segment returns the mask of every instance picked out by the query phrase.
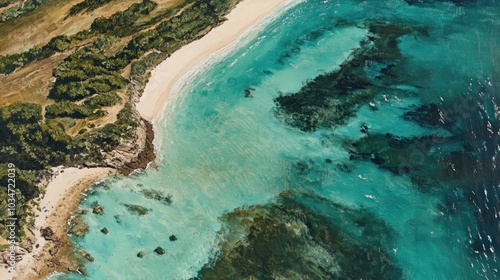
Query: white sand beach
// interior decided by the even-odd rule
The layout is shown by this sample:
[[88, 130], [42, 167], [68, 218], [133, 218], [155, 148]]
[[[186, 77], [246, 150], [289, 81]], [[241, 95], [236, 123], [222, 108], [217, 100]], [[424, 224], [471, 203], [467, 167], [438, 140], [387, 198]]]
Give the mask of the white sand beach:
[[[164, 110], [168, 107], [168, 103], [174, 96], [175, 91], [181, 85], [183, 80], [216, 56], [220, 55], [261, 22], [267, 16], [281, 8], [285, 7], [289, 0], [244, 0], [235, 7], [227, 16], [227, 20], [203, 37], [183, 47], [161, 63], [152, 71], [152, 75], [136, 108], [143, 117], [151, 121], [159, 118]], [[40, 235], [40, 228], [51, 227], [56, 236], [66, 236], [68, 218], [77, 207], [83, 197], [82, 192], [99, 179], [116, 173], [116, 170], [109, 168], [66, 168], [57, 170], [57, 174], [48, 184], [44, 198], [40, 202], [41, 211], [35, 211], [35, 234], [36, 242], [39, 246], [34, 248], [32, 253], [26, 254], [18, 265], [16, 275], [8, 273], [6, 269], [0, 267], [0, 279], [43, 279], [51, 270], [45, 266], [45, 260], [49, 258], [48, 247], [50, 242], [46, 242]]]
[[222, 24], [212, 30], [202, 38], [183, 47], [157, 66], [153, 71], [139, 103], [135, 105], [137, 109], [143, 117], [150, 121], [158, 118], [169, 105], [168, 102], [172, 100], [176, 92], [182, 84], [183, 80], [188, 77], [210, 60], [223, 53], [223, 51], [229, 48], [248, 32], [254, 28], [262, 20], [273, 12], [284, 7], [290, 1], [286, 0], [245, 0], [237, 5], [227, 16], [227, 20]]
[[35, 209], [35, 230], [32, 232], [35, 234], [36, 242], [39, 246], [34, 248], [30, 254], [26, 254], [21, 261], [17, 264], [16, 273], [9, 273], [4, 269], [0, 269], [0, 279], [32, 279], [34, 273], [42, 268], [43, 263], [37, 263], [36, 259], [38, 255], [42, 256], [47, 250], [46, 245], [47, 243], [40, 233], [40, 228], [50, 227], [57, 235], [65, 235], [67, 220], [76, 207], [77, 207], [83, 196], [82, 194], [89, 186], [105, 176], [109, 176], [116, 173], [115, 169], [107, 168], [85, 168], [81, 169], [75, 168], [56, 168], [54, 177], [49, 183], [46, 189], [46, 193], [40, 203], [41, 211]]

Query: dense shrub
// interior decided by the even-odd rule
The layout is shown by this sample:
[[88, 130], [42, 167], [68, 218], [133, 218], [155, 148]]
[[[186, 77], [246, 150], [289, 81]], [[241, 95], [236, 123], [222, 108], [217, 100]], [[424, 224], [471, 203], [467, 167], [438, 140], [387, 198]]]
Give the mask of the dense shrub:
[[70, 8], [69, 15], [74, 15], [81, 12], [85, 11], [86, 12], [90, 12], [112, 1], [113, 0], [85, 0], [75, 5]]
[[[6, 22], [7, 21], [18, 17], [39, 7], [48, 1], [49, 0], [27, 0], [27, 1], [21, 4], [21, 3], [12, 7], [1, 13], [0, 14], [0, 23]], [[8, 0], [0, 0], [0, 7], [4, 7], [16, 1]], [[17, 1], [20, 2], [22, 1]]]
[[57, 36], [53, 38], [45, 45], [41, 47], [35, 46], [28, 50], [22, 53], [8, 55], [4, 56], [0, 56], [0, 74], [9, 74], [13, 72], [17, 69], [22, 67], [34, 61], [44, 59], [49, 57], [53, 55], [57, 52], [61, 52], [65, 51], [80, 41], [86, 39], [90, 36], [92, 36], [92, 33], [87, 31], [82, 31], [70, 37], [63, 35]]
[[0, 0], [0, 8], [5, 7], [9, 5], [14, 1], [10, 0]]
[[88, 108], [99, 108], [103, 107], [112, 106], [120, 102], [121, 98], [114, 92], [107, 92], [90, 98], [84, 101], [84, 105]]
[[91, 29], [98, 32], [103, 33], [111, 33], [117, 36], [126, 36], [133, 33], [137, 31], [133, 26], [134, 24], [141, 15], [149, 14], [153, 10], [156, 8], [157, 4], [149, 0], [144, 0], [140, 3], [134, 4], [127, 9], [123, 11], [118, 12], [107, 18], [100, 17], [94, 20], [94, 21], [91, 25]]
[[81, 106], [71, 102], [65, 101], [61, 101], [46, 107], [46, 112], [45, 116], [48, 118], [66, 117], [77, 118], [85, 118], [90, 116], [93, 114], [92, 110], [85, 106]]
[[[124, 67], [131, 64], [131, 77], [140, 84], [146, 82], [145, 73], [161, 59], [168, 56], [183, 45], [194, 40], [219, 22], [222, 16], [236, 1], [230, 0], [204, 1], [186, 1], [148, 21], [142, 21], [140, 26], [135, 24], [140, 17], [151, 12], [157, 6], [154, 2], [146, 0], [122, 12], [117, 13], [106, 19], [98, 19], [93, 24], [92, 30], [83, 31], [71, 36], [55, 36], [45, 46], [35, 47], [24, 53], [0, 56], [0, 73], [8, 74], [33, 61], [47, 58], [58, 52], [66, 51], [85, 40], [102, 32], [101, 37], [92, 44], [81, 48], [68, 56], [52, 71], [56, 80], [49, 93], [49, 97], [56, 102], [45, 107], [45, 119], [43, 119], [41, 105], [20, 102], [0, 109], [0, 179], [6, 174], [2, 169], [8, 162], [13, 162], [23, 174], [19, 196], [24, 202], [38, 196], [37, 179], [41, 178], [48, 167], [63, 165], [69, 166], [75, 164], [104, 165], [103, 152], [109, 152], [125, 140], [133, 139], [139, 122], [129, 101], [119, 113], [116, 122], [100, 127], [92, 127], [82, 128], [77, 136], [71, 136], [66, 133], [76, 119], [97, 117], [104, 113], [100, 108], [114, 105], [122, 100], [116, 92], [124, 88], [127, 82], [121, 75]], [[166, 20], [154, 28], [134, 36], [124, 48], [110, 55], [103, 51], [109, 49], [117, 40], [110, 39], [110, 35], [117, 36], [131, 34], [162, 20]], [[104, 4], [104, 0], [85, 0], [79, 5], [89, 11], [93, 6]], [[27, 213], [24, 208], [19, 211], [20, 216], [19, 225], [23, 224]], [[0, 220], [6, 216], [2, 204], [2, 192], [0, 192]], [[175, 16], [182, 8], [186, 8], [179, 15]], [[0, 226], [0, 234], [5, 233], [4, 229]], [[147, 56], [141, 58], [146, 52], [150, 52]], [[85, 100], [79, 104], [73, 102]]]

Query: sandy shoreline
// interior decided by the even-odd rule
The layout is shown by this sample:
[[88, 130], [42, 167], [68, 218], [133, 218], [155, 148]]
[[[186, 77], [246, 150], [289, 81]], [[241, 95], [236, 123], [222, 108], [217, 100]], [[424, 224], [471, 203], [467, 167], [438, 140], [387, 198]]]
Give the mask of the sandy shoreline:
[[[153, 121], [161, 117], [162, 112], [169, 106], [175, 92], [181, 87], [184, 80], [210, 60], [220, 55], [232, 45], [247, 34], [268, 15], [285, 5], [290, 0], [245, 0], [240, 3], [228, 14], [225, 22], [212, 30], [202, 38], [183, 47], [155, 68], [140, 100], [136, 105], [137, 110], [146, 120]], [[0, 267], [0, 279], [42, 279], [55, 270], [47, 265], [55, 260], [59, 263], [55, 268], [74, 268], [72, 262], [66, 258], [67, 254], [60, 253], [69, 249], [71, 245], [67, 232], [67, 222], [73, 212], [78, 206], [83, 197], [82, 193], [92, 184], [104, 177], [118, 173], [112, 168], [65, 168], [56, 170], [56, 175], [48, 184], [44, 198], [40, 202], [41, 211], [35, 210], [36, 217], [35, 222], [33, 251], [24, 255], [23, 260], [19, 262], [15, 274], [9, 274], [5, 268]], [[50, 227], [53, 231], [57, 241], [47, 241], [41, 236], [40, 228]], [[61, 252], [55, 254], [56, 256], [49, 254], [56, 249]], [[61, 259], [57, 258], [61, 254]]]
[[170, 105], [170, 102], [175, 96], [176, 91], [182, 87], [184, 81], [210, 60], [222, 55], [224, 51], [229, 48], [261, 22], [264, 18], [280, 8], [283, 8], [290, 0], [245, 0], [237, 5], [226, 17], [227, 19], [224, 23], [212, 30], [202, 38], [183, 47], [167, 59], [161, 63], [154, 69], [141, 97], [140, 102], [135, 105], [142, 117], [150, 121], [158, 120]]
[[35, 241], [32, 252], [23, 256], [23, 260], [18, 263], [15, 274], [9, 272], [4, 268], [0, 268], [0, 279], [37, 279], [46, 275], [47, 269], [45, 261], [51, 257], [48, 252], [55, 242], [47, 242], [41, 235], [40, 228], [50, 227], [54, 231], [54, 235], [59, 239], [58, 244], [65, 244], [70, 241], [66, 233], [67, 229], [67, 221], [72, 213], [78, 206], [83, 196], [83, 192], [92, 184], [104, 177], [116, 174], [116, 170], [109, 168], [84, 168], [82, 169], [74, 168], [55, 169], [55, 175], [46, 188], [46, 192], [40, 203], [41, 211], [35, 209], [35, 229], [33, 230]]

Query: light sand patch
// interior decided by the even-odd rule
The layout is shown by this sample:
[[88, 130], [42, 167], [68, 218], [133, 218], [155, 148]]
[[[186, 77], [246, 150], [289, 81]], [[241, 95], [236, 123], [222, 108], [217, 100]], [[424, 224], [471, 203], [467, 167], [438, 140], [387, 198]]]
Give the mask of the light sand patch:
[[[109, 168], [55, 168], [55, 175], [46, 188], [46, 192], [40, 203], [41, 211], [35, 210], [35, 232], [36, 244], [40, 244], [38, 248], [35, 247], [32, 253], [25, 255], [22, 261], [18, 263], [16, 275], [9, 274], [5, 268], [0, 268], [0, 279], [11, 279], [16, 276], [16, 279], [40, 279], [37, 274], [47, 269], [43, 260], [44, 254], [47, 254], [49, 245], [40, 234], [40, 228], [50, 227], [54, 232], [56, 236], [66, 236], [66, 232], [67, 228], [66, 223], [71, 214], [78, 205], [82, 198], [82, 193], [92, 184], [104, 177], [116, 174], [116, 170]], [[36, 261], [41, 256], [41, 261]]]

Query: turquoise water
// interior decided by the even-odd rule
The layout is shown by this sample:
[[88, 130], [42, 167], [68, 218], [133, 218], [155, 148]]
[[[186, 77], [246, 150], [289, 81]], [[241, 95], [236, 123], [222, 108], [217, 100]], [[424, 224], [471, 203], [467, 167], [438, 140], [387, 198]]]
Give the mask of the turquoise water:
[[[494, 253], [472, 254], [470, 246], [479, 230], [475, 220], [476, 207], [467, 201], [468, 193], [457, 188], [454, 182], [443, 181], [441, 187], [429, 192], [415, 187], [408, 175], [397, 175], [366, 161], [350, 161], [348, 151], [341, 143], [347, 139], [357, 139], [363, 136], [359, 128], [364, 122], [369, 125], [371, 133], [391, 133], [405, 138], [431, 135], [450, 136], [454, 133], [440, 127], [422, 127], [401, 117], [408, 109], [430, 102], [450, 102], [470, 92], [470, 84], [485, 80], [495, 72], [494, 43], [497, 38], [499, 8], [497, 1], [481, 1], [463, 6], [443, 1], [428, 1], [424, 4], [410, 6], [403, 0], [380, 1], [323, 1], [311, 0], [298, 4], [272, 21], [220, 61], [196, 76], [181, 90], [174, 111], [160, 122], [160, 166], [126, 178], [113, 178], [97, 185], [80, 206], [89, 210], [95, 201], [105, 207], [103, 216], [87, 214], [90, 231], [83, 239], [75, 239], [77, 247], [85, 250], [96, 259], [87, 264], [88, 279], [190, 279], [216, 254], [223, 222], [220, 217], [238, 207], [274, 202], [279, 193], [288, 190], [313, 193], [351, 208], [366, 207], [395, 231], [395, 242], [389, 251], [406, 279], [459, 279], [496, 278], [496, 261]], [[427, 28], [429, 37], [405, 35], [398, 42], [404, 61], [404, 83], [394, 84], [386, 93], [375, 96], [373, 102], [379, 110], [372, 110], [365, 104], [343, 125], [306, 132], [285, 124], [275, 113], [276, 105], [274, 99], [282, 93], [296, 92], [309, 80], [321, 74], [337, 70], [368, 34], [367, 20], [391, 22]], [[171, 204], [149, 199], [140, 192], [145, 189], [154, 190], [173, 197]], [[460, 206], [458, 212], [451, 214], [439, 210], [438, 206], [451, 196]], [[123, 204], [138, 204], [151, 210], [141, 217], [129, 212]], [[334, 168], [324, 158], [349, 165], [350, 173]], [[65, 274], [52, 277], [59, 279], [80, 279], [81, 275]], [[298, 171], [297, 165], [305, 161], [310, 169], [306, 173]], [[152, 252], [158, 246], [164, 247], [167, 254], [160, 256]], [[251, 99], [243, 97], [246, 88], [253, 88]], [[142, 249], [146, 256], [141, 260], [135, 256]], [[174, 243], [168, 240], [173, 233], [179, 238]], [[109, 229], [107, 236], [100, 232], [102, 226]], [[344, 19], [353, 24], [335, 25]]]

